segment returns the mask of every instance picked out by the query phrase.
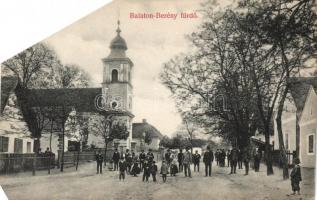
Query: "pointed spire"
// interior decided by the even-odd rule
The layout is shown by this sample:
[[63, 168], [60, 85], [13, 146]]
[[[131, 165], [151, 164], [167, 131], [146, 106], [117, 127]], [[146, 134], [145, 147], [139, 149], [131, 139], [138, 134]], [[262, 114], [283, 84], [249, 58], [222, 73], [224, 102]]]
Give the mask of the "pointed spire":
[[118, 27], [116, 31], [119, 36], [121, 31], [120, 26], [120, 20], [118, 20], [117, 23]]

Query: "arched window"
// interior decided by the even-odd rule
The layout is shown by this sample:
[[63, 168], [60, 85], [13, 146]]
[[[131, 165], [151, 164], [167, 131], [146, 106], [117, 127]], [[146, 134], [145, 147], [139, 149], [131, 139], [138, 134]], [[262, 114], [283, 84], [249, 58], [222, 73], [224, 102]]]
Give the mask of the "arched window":
[[111, 75], [112, 80], [111, 78], [112, 82], [118, 82], [118, 72], [115, 68], [114, 71], [113, 69], [111, 74], [112, 76]]

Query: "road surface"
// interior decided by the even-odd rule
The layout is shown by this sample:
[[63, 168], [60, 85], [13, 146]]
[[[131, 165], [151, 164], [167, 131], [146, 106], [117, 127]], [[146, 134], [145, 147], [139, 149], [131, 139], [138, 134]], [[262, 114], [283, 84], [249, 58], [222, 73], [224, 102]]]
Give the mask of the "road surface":
[[163, 183], [159, 175], [157, 183], [153, 183], [151, 178], [149, 183], [142, 182], [141, 176], [137, 177], [127, 176], [125, 182], [119, 182], [118, 173], [111, 171], [107, 171], [100, 175], [95, 173], [95, 163], [89, 163], [79, 166], [79, 171], [75, 172], [72, 168], [63, 173], [56, 172], [51, 175], [46, 175], [45, 172], [37, 173], [37, 176], [31, 176], [31, 173], [16, 175], [4, 176], [0, 176], [0, 183], [10, 200], [20, 199], [45, 200], [60, 200], [64, 199], [75, 200], [134, 200], [138, 199], [143, 200], [208, 200], [250, 200], [254, 199], [259, 200], [307, 199], [313, 199], [314, 191], [313, 170], [306, 171], [302, 171], [303, 181], [301, 184], [303, 194], [294, 196], [290, 195], [290, 180], [283, 181], [280, 170], [275, 169], [275, 175], [269, 177], [265, 175], [265, 166], [261, 165], [260, 173], [255, 173], [252, 169], [249, 176], [243, 176], [244, 170], [238, 170], [238, 174], [229, 175], [229, 168], [225, 167], [221, 168], [213, 165], [212, 177], [205, 177], [203, 171], [203, 164], [201, 164], [201, 173], [193, 172], [193, 178], [185, 178], [182, 172], [175, 177], [167, 177], [167, 182]]

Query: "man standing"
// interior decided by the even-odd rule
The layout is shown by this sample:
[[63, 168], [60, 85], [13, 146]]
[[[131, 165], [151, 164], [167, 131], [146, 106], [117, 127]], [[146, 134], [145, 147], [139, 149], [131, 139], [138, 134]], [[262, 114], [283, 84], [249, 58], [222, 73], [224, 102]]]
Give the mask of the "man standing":
[[244, 169], [242, 167], [243, 157], [243, 153], [241, 149], [238, 149], [238, 168], [240, 169]]
[[143, 149], [142, 148], [140, 155], [139, 154], [140, 166], [141, 170], [143, 171], [144, 166], [144, 162], [146, 158], [146, 155]]
[[199, 172], [199, 167], [201, 156], [196, 149], [195, 154], [193, 154], [193, 158], [194, 168], [194, 172], [196, 172], [196, 166], [197, 168], [197, 172]]
[[98, 173], [102, 174], [102, 167], [103, 159], [103, 155], [102, 155], [100, 150], [98, 150], [98, 153], [96, 155], [97, 169], [97, 174], [100, 174]]
[[164, 157], [165, 157], [166, 162], [169, 167], [171, 163], [171, 153], [169, 148], [167, 151], [168, 152], [166, 152]]
[[205, 176], [208, 177], [206, 176], [211, 176], [212, 163], [214, 159], [214, 156], [212, 151], [211, 151], [209, 146], [208, 145], [207, 150], [204, 154], [203, 159], [204, 164], [205, 162]]
[[190, 165], [192, 161], [192, 155], [189, 151], [190, 148], [188, 147], [187, 146], [186, 151], [184, 154], [184, 158], [183, 162], [185, 174], [185, 177], [187, 177], [187, 174], [191, 179], [191, 172]]
[[178, 154], [178, 158], [179, 168], [179, 172], [182, 172], [183, 170], [183, 166], [184, 154], [182, 153], [182, 149], [180, 149], [180, 152]]
[[120, 158], [120, 154], [116, 148], [113, 154], [112, 159], [114, 163], [114, 171], [117, 171], [118, 169], [118, 165]]
[[244, 148], [243, 155], [243, 160], [245, 167], [245, 174], [243, 175], [248, 175], [249, 167], [249, 163], [250, 157], [249, 153], [248, 148]]
[[254, 157], [254, 166], [255, 172], [259, 172], [261, 157], [262, 157], [261, 152], [257, 147], [254, 152], [253, 159]]
[[147, 159], [151, 164], [154, 159], [154, 154], [152, 153], [152, 149], [149, 149], [148, 153], [147, 154]]
[[126, 149], [125, 158], [127, 168], [127, 172], [130, 174], [131, 169], [132, 165], [132, 156], [129, 151], [129, 149]]
[[229, 148], [227, 151], [227, 167], [230, 167], [231, 154], [231, 150]]
[[123, 158], [123, 157], [120, 158], [119, 167], [119, 178], [120, 182], [122, 179], [124, 182], [125, 176], [126, 167], [126, 163]]
[[231, 151], [230, 156], [230, 160], [231, 172], [230, 174], [236, 173], [236, 169], [238, 160], [238, 150], [234, 147]]

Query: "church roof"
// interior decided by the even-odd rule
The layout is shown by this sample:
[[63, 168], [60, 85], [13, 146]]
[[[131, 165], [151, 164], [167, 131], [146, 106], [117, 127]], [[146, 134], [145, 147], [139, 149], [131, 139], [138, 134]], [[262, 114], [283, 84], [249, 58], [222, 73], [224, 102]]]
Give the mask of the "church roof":
[[116, 37], [111, 41], [110, 48], [113, 49], [117, 49], [115, 48], [127, 50], [127, 45], [125, 40], [121, 37], [119, 33], [118, 33]]
[[120, 34], [121, 32], [121, 30], [119, 26], [120, 25], [120, 21], [118, 21], [118, 27], [116, 31], [117, 33], [116, 37], [111, 41], [110, 46], [111, 51], [109, 55], [106, 59], [116, 59], [127, 58], [125, 52], [127, 49], [127, 44], [124, 38], [122, 38]]
[[153, 138], [162, 138], [163, 136], [154, 126], [150, 124], [145, 121], [141, 122], [143, 123], [133, 123], [132, 128], [132, 138], [141, 138], [143, 137], [143, 133], [149, 133], [152, 139]]
[[291, 96], [293, 97], [295, 105], [297, 109], [297, 113], [299, 117], [300, 116], [303, 110], [310, 87], [312, 86], [317, 93], [317, 77], [293, 77], [292, 79], [291, 77], [289, 84], [290, 88], [289, 88]]
[[27, 98], [28, 106], [32, 107], [43, 106], [58, 106], [62, 105], [71, 106], [75, 108], [79, 112], [98, 112], [98, 110], [96, 109], [94, 101], [96, 96], [102, 93], [102, 88], [65, 88], [63, 89], [29, 89], [26, 94]]
[[15, 90], [17, 83], [17, 78], [12, 76], [4, 76], [6, 77], [1, 77], [1, 97], [0, 95], [1, 101], [1, 107], [0, 112], [2, 113], [4, 108], [7, 103], [9, 97], [11, 93]]
[[112, 50], [115, 49], [120, 49], [127, 50], [127, 45], [125, 40], [120, 36], [121, 30], [119, 26], [120, 26], [120, 22], [118, 19], [117, 25], [118, 23], [118, 27], [116, 31], [117, 33], [116, 37], [111, 41], [110, 47]]

